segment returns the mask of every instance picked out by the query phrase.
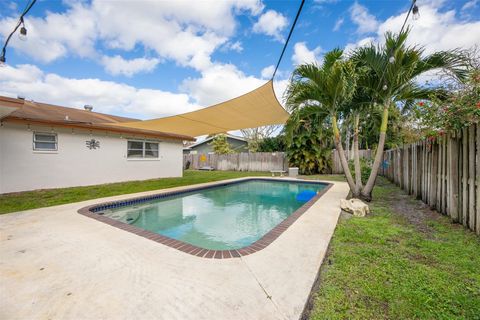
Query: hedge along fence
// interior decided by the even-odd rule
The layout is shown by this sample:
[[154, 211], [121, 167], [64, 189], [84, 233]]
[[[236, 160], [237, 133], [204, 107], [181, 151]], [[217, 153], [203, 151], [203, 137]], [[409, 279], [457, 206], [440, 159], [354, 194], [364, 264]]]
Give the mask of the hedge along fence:
[[407, 145], [401, 148], [385, 151], [383, 164], [381, 170], [382, 174], [408, 192], [438, 211], [451, 217], [453, 221], [461, 224], [480, 235], [480, 125], [476, 124], [453, 134], [448, 134], [438, 138]]
[[217, 170], [225, 171], [229, 170], [238, 171], [259, 171], [282, 170], [286, 170], [288, 167], [285, 152], [279, 152], [269, 153], [265, 152], [259, 152], [255, 153], [241, 153], [225, 154], [221, 155], [217, 154], [187, 154], [183, 156], [184, 169], [189, 161], [189, 169], [199, 169], [203, 167], [211, 167]]

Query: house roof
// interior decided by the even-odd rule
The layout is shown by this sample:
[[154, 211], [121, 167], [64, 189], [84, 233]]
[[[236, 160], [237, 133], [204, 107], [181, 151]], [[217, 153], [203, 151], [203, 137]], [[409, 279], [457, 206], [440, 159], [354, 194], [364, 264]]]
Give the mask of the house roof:
[[[213, 140], [214, 136], [213, 136], [206, 138], [206, 139], [199, 142], [193, 144], [183, 149], [190, 149], [206, 143], [212, 140]], [[242, 137], [235, 136], [230, 134], [225, 134], [227, 137], [228, 138], [248, 143], [248, 140]]]
[[30, 101], [19, 99], [0, 96], [0, 111], [5, 110], [3, 121], [13, 121], [32, 122], [63, 126], [111, 131], [116, 132], [145, 135], [152, 137], [194, 141], [195, 139], [190, 136], [153, 130], [123, 127], [116, 124], [127, 122], [136, 121], [136, 119], [111, 115], [90, 111]]

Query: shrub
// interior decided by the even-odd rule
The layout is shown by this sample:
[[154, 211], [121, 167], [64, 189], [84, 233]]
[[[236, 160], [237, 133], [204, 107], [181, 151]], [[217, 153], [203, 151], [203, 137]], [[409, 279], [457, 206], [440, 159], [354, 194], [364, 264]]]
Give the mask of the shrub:
[[233, 151], [230, 146], [227, 140], [227, 136], [224, 134], [219, 134], [214, 137], [214, 138], [210, 144], [211, 145], [213, 146], [213, 149], [216, 154], [229, 154], [233, 153]]
[[[361, 178], [363, 184], [365, 184], [367, 181], [370, 175], [372, 168], [372, 160], [364, 158], [360, 158]], [[354, 179], [355, 179], [355, 174], [354, 163], [353, 159], [349, 161], [349, 167]]]

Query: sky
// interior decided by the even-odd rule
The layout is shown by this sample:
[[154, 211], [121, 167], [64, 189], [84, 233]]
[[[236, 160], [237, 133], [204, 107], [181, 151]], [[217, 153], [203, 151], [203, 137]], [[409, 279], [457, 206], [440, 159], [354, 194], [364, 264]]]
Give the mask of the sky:
[[[39, 0], [24, 19], [29, 36], [23, 42], [15, 34], [6, 51], [7, 66], [0, 69], [0, 95], [15, 97], [19, 95], [36, 101], [79, 108], [87, 104], [94, 106], [94, 111], [143, 119], [160, 117], [188, 112], [236, 97], [260, 86], [270, 79], [300, 2], [296, 0], [269, 1], [249, 0], [183, 1], [125, 0], [109, 1]], [[372, 42], [381, 42], [386, 31], [399, 31], [411, 2], [405, 0], [349, 1], [335, 0], [307, 0], [275, 78], [275, 90], [280, 101], [295, 65], [307, 62], [320, 62], [324, 53], [336, 47], [347, 51]], [[456, 48], [469, 48], [480, 44], [480, 0], [456, 1], [416, 0], [421, 14], [417, 20], [409, 20], [412, 30], [408, 42], [425, 47], [425, 53]], [[0, 0], [0, 39], [2, 43], [13, 28], [20, 14], [27, 4], [27, 0], [12, 1]]]

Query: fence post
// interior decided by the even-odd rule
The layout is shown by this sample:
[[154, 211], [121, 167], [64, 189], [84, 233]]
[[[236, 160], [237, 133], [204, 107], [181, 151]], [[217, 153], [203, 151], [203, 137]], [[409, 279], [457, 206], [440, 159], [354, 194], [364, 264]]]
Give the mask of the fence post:
[[476, 178], [474, 184], [476, 187], [476, 231], [477, 235], [480, 235], [480, 124], [476, 123], [476, 160], [477, 158], [476, 167]]
[[441, 148], [440, 141], [441, 143], [441, 138], [439, 138], [436, 142], [435, 146], [437, 151], [436, 154], [437, 171], [436, 174], [436, 202], [435, 207], [438, 212], [440, 212], [441, 202]]
[[417, 170], [416, 175], [416, 179], [417, 189], [416, 198], [419, 199], [421, 198], [421, 191], [422, 187], [421, 180], [421, 174], [422, 170], [421, 163], [421, 152], [420, 143], [417, 142], [416, 147], [416, 166]]
[[442, 203], [441, 212], [446, 215], [447, 205], [448, 201], [447, 200], [448, 189], [447, 182], [448, 173], [447, 166], [447, 141], [448, 137], [444, 136], [442, 140], [442, 173]]
[[431, 181], [430, 202], [430, 208], [436, 208], [437, 198], [437, 168], [438, 164], [437, 160], [437, 154], [436, 141], [432, 141], [431, 150]]
[[468, 225], [468, 184], [468, 153], [468, 132], [466, 128], [463, 127], [461, 140], [462, 148], [461, 166], [462, 168], [461, 174], [460, 181], [462, 185], [461, 190], [461, 201], [462, 205], [461, 208], [462, 212], [461, 216], [463, 225], [466, 226]]
[[[468, 209], [469, 213], [469, 222], [468, 226], [470, 230], [475, 230], [475, 223], [476, 225], [475, 216], [475, 198], [474, 194], [475, 190], [475, 145], [474, 141], [475, 137], [475, 126], [471, 125], [469, 129], [468, 140], [468, 147], [469, 153], [468, 162], [469, 166], [468, 171], [468, 180], [469, 192], [468, 190], [469, 205]], [[467, 177], [464, 178], [467, 179]]]
[[459, 151], [458, 144], [457, 135], [450, 135], [449, 140], [449, 148], [448, 152], [450, 161], [448, 165], [450, 174], [449, 175], [449, 201], [448, 212], [451, 218], [455, 222], [459, 222], [458, 197], [459, 180], [458, 155]]

